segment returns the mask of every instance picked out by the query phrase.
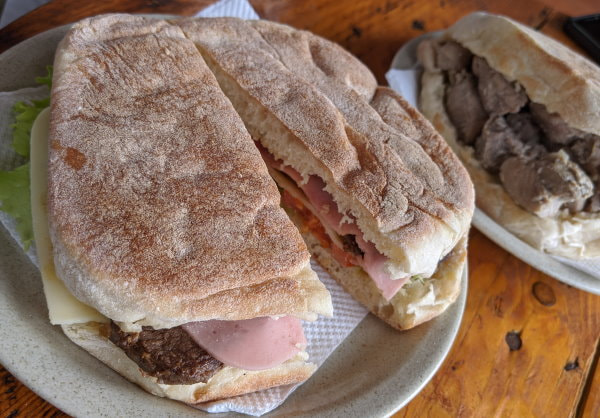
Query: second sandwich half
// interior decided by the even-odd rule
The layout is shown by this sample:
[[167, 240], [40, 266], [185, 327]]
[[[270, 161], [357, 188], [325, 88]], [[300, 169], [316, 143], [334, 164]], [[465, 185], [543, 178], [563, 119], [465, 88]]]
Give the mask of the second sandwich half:
[[474, 208], [473, 186], [464, 167], [442, 138], [422, 115], [387, 87], [378, 86], [374, 76], [365, 65], [338, 45], [310, 33], [268, 21], [244, 21], [232, 18], [217, 19], [183, 19], [176, 22], [196, 45], [259, 147], [272, 175], [283, 192], [283, 203], [302, 233], [311, 253], [347, 291], [373, 313], [394, 327], [405, 330], [441, 314], [457, 297], [465, 263], [467, 235]]

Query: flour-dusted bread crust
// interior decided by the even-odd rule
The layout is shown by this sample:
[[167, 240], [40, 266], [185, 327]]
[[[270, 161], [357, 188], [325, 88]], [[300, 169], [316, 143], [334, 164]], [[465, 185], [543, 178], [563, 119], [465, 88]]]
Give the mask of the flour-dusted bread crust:
[[[600, 124], [600, 70], [583, 58], [556, 42], [507, 18], [475, 12], [458, 22], [443, 35], [461, 43], [475, 54], [484, 57], [497, 70], [507, 77], [524, 85], [530, 98], [547, 106], [550, 111], [557, 112], [572, 126], [598, 135]], [[421, 78], [420, 109], [447, 141], [465, 165], [475, 186], [477, 206], [510, 232], [533, 247], [548, 253], [576, 259], [583, 259], [600, 257], [600, 215], [580, 211], [574, 215], [563, 213], [554, 218], [541, 218], [519, 207], [508, 195], [497, 178], [489, 174], [475, 158], [473, 149], [460, 143], [456, 131], [445, 110], [444, 101], [445, 89], [443, 75], [435, 71], [425, 71]], [[571, 108], [580, 109], [580, 113], [572, 113]]]
[[544, 104], [551, 113], [556, 112], [572, 127], [600, 136], [600, 67], [556, 41], [528, 27], [506, 17], [479, 12], [467, 16], [457, 22], [445, 32], [444, 36], [460, 43], [473, 53], [486, 59], [490, 66], [510, 80], [519, 82], [525, 89], [530, 99], [534, 102]]
[[[442, 257], [452, 250], [468, 229], [473, 209], [472, 185], [459, 161], [429, 124], [420, 119], [417, 128], [403, 130], [402, 125], [412, 123], [410, 117], [398, 119], [381, 114], [391, 108], [377, 108], [377, 83], [366, 67], [340, 47], [313, 34], [270, 22], [225, 18], [220, 19], [186, 19], [175, 22], [197, 46], [225, 92], [244, 121], [252, 136], [274, 155], [306, 176], [314, 174], [323, 178], [341, 211], [353, 214], [366, 239], [375, 243], [377, 249], [392, 258], [399, 270], [408, 274], [431, 274]], [[417, 130], [419, 138], [426, 137], [427, 147], [406, 132]], [[406, 109], [407, 105], [394, 99], [398, 108]]]
[[303, 237], [314, 257], [352, 297], [365, 306], [373, 314], [395, 328], [401, 330], [409, 329], [428, 321], [442, 314], [457, 298], [460, 292], [461, 282], [467, 259], [467, 235], [461, 238], [454, 249], [437, 265], [437, 269], [430, 278], [415, 278], [406, 283], [389, 302], [384, 298], [372, 279], [359, 267], [346, 267], [342, 265], [333, 257], [329, 248], [323, 247], [317, 238], [309, 231], [302, 218], [291, 208], [288, 212], [295, 224], [299, 227]]
[[179, 28], [164, 21], [124, 15], [108, 15], [83, 20], [72, 27], [58, 48], [55, 61], [50, 124], [48, 211], [57, 272], [75, 296], [113, 320], [165, 327], [192, 321], [215, 319], [244, 319], [260, 316], [288, 314], [314, 320], [317, 313], [331, 314], [330, 296], [309, 266], [309, 255], [302, 238], [279, 205], [280, 195], [243, 123], [223, 93], [193, 43], [187, 39]]
[[305, 362], [308, 356], [303, 351], [293, 358], [274, 368], [261, 371], [248, 371], [226, 366], [205, 383], [199, 383], [188, 385], [169, 385], [157, 383], [156, 378], [144, 374], [136, 364], [123, 351], [107, 339], [107, 324], [87, 323], [85, 324], [62, 325], [62, 328], [67, 337], [124, 377], [156, 396], [165, 397], [190, 404], [194, 404], [227, 398], [276, 386], [302, 382], [309, 378], [316, 368], [314, 364]]

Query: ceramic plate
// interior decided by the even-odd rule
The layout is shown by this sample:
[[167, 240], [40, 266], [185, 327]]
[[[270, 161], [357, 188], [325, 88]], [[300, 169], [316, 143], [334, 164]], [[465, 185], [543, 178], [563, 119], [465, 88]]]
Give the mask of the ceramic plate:
[[[39, 273], [4, 228], [0, 228], [0, 314], [3, 319], [0, 323], [0, 363], [31, 389], [66, 413], [76, 416], [197, 416], [205, 414], [180, 403], [152, 396], [130, 383], [68, 340], [59, 327], [50, 325]], [[398, 410], [412, 399], [431, 378], [443, 361], [457, 334], [465, 304], [467, 288], [467, 275], [465, 270], [460, 297], [443, 315], [410, 331], [398, 332], [371, 316], [367, 316], [308, 382], [295, 391], [284, 404], [266, 416], [345, 416], [349, 417], [386, 416]], [[35, 36], [0, 55], [0, 91], [8, 91], [33, 85], [34, 77], [45, 73], [45, 66], [52, 63], [56, 46], [66, 31], [65, 26]]]
[[[583, 271], [561, 262], [555, 258], [532, 247], [518, 238], [493, 220], [477, 207], [472, 222], [475, 227], [500, 246], [515, 256], [539, 270], [571, 286], [596, 294], [600, 294], [600, 280]], [[442, 32], [432, 32], [413, 39], [405, 44], [396, 54], [392, 62], [391, 68], [402, 70], [419, 69], [416, 57], [416, 47], [422, 40], [440, 36]]]

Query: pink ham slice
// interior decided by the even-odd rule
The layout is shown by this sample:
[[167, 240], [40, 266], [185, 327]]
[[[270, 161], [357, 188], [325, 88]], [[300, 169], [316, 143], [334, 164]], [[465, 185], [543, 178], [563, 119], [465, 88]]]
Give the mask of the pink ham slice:
[[[364, 253], [363, 258], [356, 257], [357, 264], [361, 266], [373, 280], [385, 299], [389, 301], [400, 289], [408, 280], [408, 277], [404, 277], [395, 279], [383, 266], [390, 259], [379, 252], [373, 243], [365, 240], [362, 233], [355, 222], [351, 223], [347, 222], [341, 223], [343, 216], [339, 211], [337, 204], [333, 200], [331, 194], [324, 190], [325, 184], [319, 176], [312, 175], [307, 183], [300, 186], [311, 203], [319, 212], [320, 217], [325, 220], [330, 228], [340, 235], [353, 234], [359, 247]], [[290, 166], [283, 166], [285, 174], [289, 170], [293, 170]]]
[[351, 234], [355, 236], [357, 244], [364, 253], [363, 257], [356, 257], [357, 264], [363, 268], [368, 274], [382, 293], [385, 299], [389, 301], [400, 289], [407, 281], [409, 277], [394, 278], [383, 266], [390, 259], [378, 251], [373, 243], [365, 240], [362, 233], [355, 222], [351, 223], [346, 222], [340, 223], [343, 216], [339, 212], [337, 204], [333, 201], [332, 197], [327, 191], [323, 190], [325, 184], [321, 178], [313, 175], [306, 184], [300, 186], [313, 206], [318, 210], [322, 219], [327, 222], [327, 226], [336, 232], [341, 235]]
[[[346, 216], [347, 219], [342, 223], [343, 216], [340, 212], [336, 202], [332, 198], [331, 194], [324, 190], [325, 184], [321, 178], [315, 175], [310, 175], [307, 183], [299, 185], [313, 206], [319, 211], [319, 215], [327, 222], [327, 226], [340, 235], [352, 234], [357, 236], [362, 234], [355, 222], [347, 222], [348, 219], [354, 220], [353, 216]], [[292, 167], [284, 166], [285, 170]]]
[[[341, 235], [351, 234], [355, 236], [357, 244], [364, 253], [364, 257], [355, 257], [356, 262], [368, 273], [386, 300], [390, 300], [410, 278], [404, 277], [395, 278], [385, 269], [384, 265], [389, 259], [378, 251], [373, 243], [365, 240], [362, 233], [355, 222], [342, 222], [343, 216], [340, 212], [338, 207], [331, 194], [324, 190], [325, 184], [321, 178], [315, 175], [311, 175], [306, 183], [303, 183], [301, 174], [291, 167], [283, 164], [280, 160], [276, 160], [270, 152], [256, 142], [258, 148], [267, 165], [286, 174], [296, 182], [315, 209], [319, 211], [319, 216], [332, 230]], [[346, 217], [354, 220], [351, 215]]]
[[290, 359], [306, 346], [306, 341], [300, 320], [294, 317], [287, 316], [276, 319], [263, 317], [237, 321], [227, 321], [215, 320], [187, 323], [182, 326], [196, 343], [218, 360], [226, 365], [246, 370], [263, 370], [275, 367]]
[[373, 243], [364, 240], [362, 234], [356, 234], [355, 238], [358, 245], [364, 253], [360, 266], [365, 270], [372, 279], [387, 301], [391, 300], [396, 293], [401, 289], [404, 284], [408, 281], [409, 277], [395, 279], [389, 274], [384, 265], [388, 258], [379, 252]]
[[283, 172], [293, 179], [297, 184], [302, 184], [302, 178], [301, 174], [290, 166], [284, 166], [281, 161], [277, 161], [271, 153], [258, 142], [254, 141], [256, 146], [260, 152], [263, 159], [268, 166]]
[[[340, 235], [353, 234], [357, 235], [362, 233], [354, 223], [345, 222], [341, 223], [343, 217], [339, 210], [337, 205], [330, 194], [324, 190], [325, 184], [321, 178], [315, 175], [311, 175], [306, 183], [303, 183], [303, 179], [300, 173], [290, 166], [282, 164], [281, 160], [276, 160], [270, 152], [256, 141], [256, 145], [261, 153], [263, 159], [267, 165], [286, 174], [296, 182], [298, 186], [305, 194], [313, 206], [319, 211], [319, 215], [327, 222], [328, 226]], [[348, 218], [353, 219], [350, 215]]]

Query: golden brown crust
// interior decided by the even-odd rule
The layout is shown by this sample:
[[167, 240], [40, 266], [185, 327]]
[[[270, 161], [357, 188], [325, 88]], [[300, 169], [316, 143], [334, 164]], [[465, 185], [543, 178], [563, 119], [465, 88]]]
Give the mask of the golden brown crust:
[[226, 366], [205, 383], [200, 383], [189, 385], [167, 385], [157, 383], [156, 378], [143, 374], [137, 365], [119, 348], [110, 342], [106, 337], [106, 331], [102, 330], [103, 325], [96, 323], [63, 325], [62, 328], [67, 337], [130, 381], [138, 385], [152, 394], [192, 404], [217, 400], [239, 395], [281, 385], [297, 383], [307, 380], [316, 369], [315, 365], [306, 362], [306, 353], [301, 353], [281, 365], [271, 369], [260, 371], [247, 371]]
[[[443, 180], [429, 182], [428, 187], [434, 199], [448, 211], [430, 214], [435, 217], [440, 217], [456, 233], [462, 232], [459, 238], [463, 236], [468, 229], [474, 208], [474, 188], [465, 167], [443, 138], [433, 127], [427, 119], [400, 96], [389, 87], [378, 87], [371, 104], [385, 122], [407, 137], [414, 141], [423, 149], [440, 173]], [[390, 142], [390, 146], [395, 148], [400, 155], [402, 149], [394, 142]], [[427, 180], [427, 176], [423, 173], [422, 178]], [[438, 239], [439, 235], [434, 234], [429, 236], [434, 236]]]
[[[467, 175], [454, 155], [428, 124], [420, 120], [410, 128], [402, 129], [406, 117], [399, 122], [396, 114], [384, 115], [392, 109], [401, 108], [405, 114], [417, 114], [405, 102], [397, 101], [398, 105], [378, 107], [384, 100], [372, 101], [378, 91], [373, 77], [363, 65], [338, 46], [309, 33], [270, 22], [248, 22], [227, 18], [223, 19], [190, 19], [177, 22], [188, 37], [194, 41], [253, 136], [273, 154], [305, 175], [316, 174], [322, 177], [341, 210], [352, 213], [365, 236], [409, 274], [432, 273], [438, 260], [452, 249], [468, 228], [473, 210], [472, 187]], [[417, 139], [405, 135], [409, 131], [428, 138], [432, 148], [425, 149]], [[447, 168], [457, 168], [453, 179], [445, 178]], [[381, 93], [392, 101], [397, 100], [391, 93]], [[428, 152], [438, 153], [433, 160]]]
[[530, 99], [534, 102], [544, 104], [550, 112], [556, 112], [572, 127], [591, 133], [600, 135], [600, 67], [556, 41], [532, 29], [505, 17], [479, 12], [468, 15], [454, 24], [444, 35], [457, 41], [477, 55], [485, 58], [492, 68], [501, 73], [511, 81], [516, 80], [524, 87]]
[[302, 239], [280, 206], [278, 191], [239, 116], [224, 95], [192, 42], [186, 39], [180, 29], [163, 21], [123, 15], [109, 15], [86, 19], [73, 26], [61, 44], [56, 55], [49, 139], [49, 218], [57, 270], [75, 296], [117, 321], [132, 322], [145, 318], [146, 323], [168, 325], [211, 318], [240, 319], [265, 315], [290, 314], [313, 318], [315, 312], [307, 309], [327, 305], [328, 294], [315, 275], [306, 272], [309, 256]]

